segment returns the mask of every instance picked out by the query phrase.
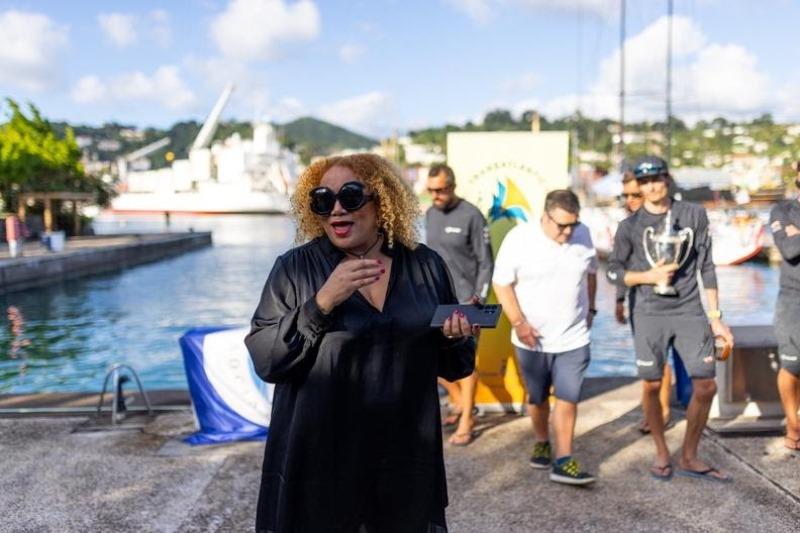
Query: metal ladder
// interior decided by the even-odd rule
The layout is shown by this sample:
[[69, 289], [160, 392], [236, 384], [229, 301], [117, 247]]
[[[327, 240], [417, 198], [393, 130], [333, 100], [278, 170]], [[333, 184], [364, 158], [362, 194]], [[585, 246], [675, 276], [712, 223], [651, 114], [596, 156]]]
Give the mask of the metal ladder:
[[123, 384], [131, 380], [129, 377], [122, 374], [123, 370], [127, 370], [134, 378], [147, 407], [148, 415], [153, 416], [153, 411], [147, 394], [143, 387], [137, 374], [133, 368], [125, 364], [114, 364], [109, 370], [106, 375], [96, 412], [96, 417], [100, 416], [104, 398], [109, 382], [112, 381], [113, 392], [111, 416], [111, 424], [116, 425], [125, 418], [125, 414], [127, 410], [122, 388]]

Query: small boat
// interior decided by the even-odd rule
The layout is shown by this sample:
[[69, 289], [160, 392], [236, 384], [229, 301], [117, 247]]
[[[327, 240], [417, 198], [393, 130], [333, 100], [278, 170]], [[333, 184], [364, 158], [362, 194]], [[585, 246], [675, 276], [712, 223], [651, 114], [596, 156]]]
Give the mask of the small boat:
[[748, 213], [739, 213], [729, 214], [723, 211], [709, 211], [709, 219], [712, 238], [712, 257], [715, 265], [719, 266], [740, 264], [756, 257], [762, 252], [764, 245], [765, 226], [762, 220]]

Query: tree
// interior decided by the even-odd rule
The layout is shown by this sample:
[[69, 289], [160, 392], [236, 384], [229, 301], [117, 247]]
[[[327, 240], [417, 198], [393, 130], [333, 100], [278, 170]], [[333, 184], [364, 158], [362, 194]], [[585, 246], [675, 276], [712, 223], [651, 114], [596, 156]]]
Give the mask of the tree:
[[486, 131], [500, 131], [515, 130], [519, 129], [519, 126], [508, 110], [498, 109], [489, 112], [484, 116], [483, 125]]
[[47, 121], [33, 104], [28, 104], [29, 117], [24, 113], [17, 102], [9, 98], [5, 100], [9, 111], [9, 120], [0, 126], [0, 192], [6, 211], [16, 207], [18, 193], [23, 192], [60, 191], [83, 192], [93, 192], [98, 194], [98, 202], [105, 203], [110, 197], [110, 188], [97, 178], [87, 176], [80, 161], [81, 155], [71, 128], [66, 128], [63, 137], [59, 137], [51, 123]]

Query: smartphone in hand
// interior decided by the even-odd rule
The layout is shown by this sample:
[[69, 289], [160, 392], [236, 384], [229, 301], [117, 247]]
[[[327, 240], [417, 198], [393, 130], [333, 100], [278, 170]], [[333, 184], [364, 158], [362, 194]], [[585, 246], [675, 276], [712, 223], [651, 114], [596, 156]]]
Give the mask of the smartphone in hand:
[[454, 311], [459, 310], [464, 314], [471, 325], [478, 325], [482, 328], [495, 328], [501, 314], [502, 306], [498, 304], [479, 305], [471, 304], [449, 304], [438, 306], [430, 323], [430, 327], [442, 327], [445, 320], [453, 315]]

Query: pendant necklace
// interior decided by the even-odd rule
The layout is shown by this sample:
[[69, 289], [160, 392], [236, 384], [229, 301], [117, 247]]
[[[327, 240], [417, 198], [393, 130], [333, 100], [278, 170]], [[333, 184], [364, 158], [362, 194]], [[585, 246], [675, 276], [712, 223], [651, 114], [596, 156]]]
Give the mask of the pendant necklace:
[[346, 254], [354, 258], [361, 260], [363, 260], [368, 253], [380, 242], [383, 234], [379, 232], [374, 242], [361, 254], [357, 254], [347, 251], [345, 251]]

